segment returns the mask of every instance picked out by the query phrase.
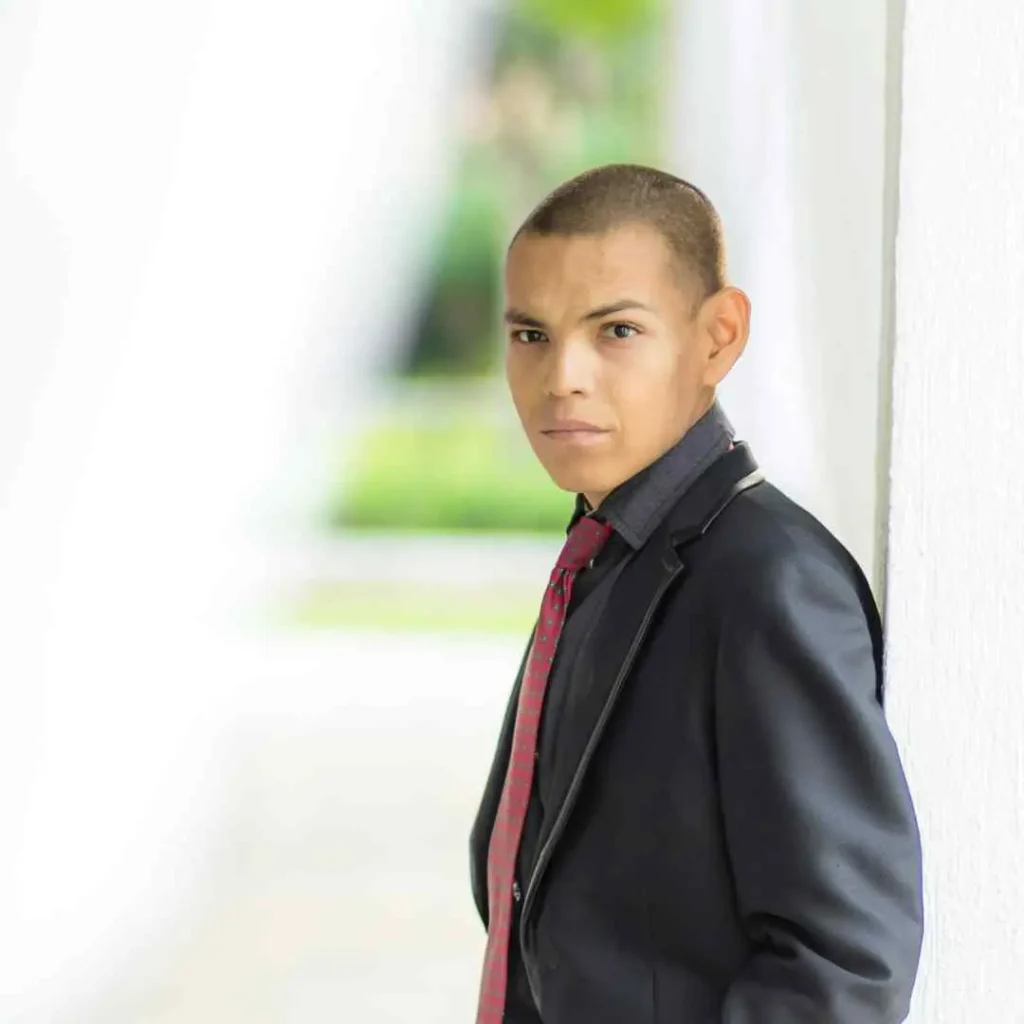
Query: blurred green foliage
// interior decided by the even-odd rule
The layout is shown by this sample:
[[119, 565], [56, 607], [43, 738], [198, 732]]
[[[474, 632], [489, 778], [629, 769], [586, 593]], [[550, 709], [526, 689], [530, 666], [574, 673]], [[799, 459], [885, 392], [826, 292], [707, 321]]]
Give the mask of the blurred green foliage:
[[511, 444], [507, 430], [468, 412], [437, 421], [412, 423], [386, 421], [365, 436], [349, 483], [332, 507], [332, 524], [349, 528], [382, 528], [406, 530], [513, 532], [556, 532], [564, 530], [572, 511], [574, 498], [556, 487], [525, 446], [525, 442]]
[[661, 0], [520, 0], [519, 7], [523, 17], [559, 36], [584, 36], [605, 42], [614, 41], [617, 36], [642, 31], [657, 20], [663, 6]]
[[437, 261], [431, 283], [420, 308], [412, 344], [402, 371], [417, 376], [441, 375], [474, 377], [496, 370], [497, 346], [486, 342], [494, 333], [496, 310], [500, 302], [501, 242], [503, 223], [500, 214], [499, 178], [494, 174], [481, 173], [478, 165], [485, 162], [478, 156], [460, 175], [460, 186], [453, 194], [438, 242]]
[[[506, 243], [532, 207], [557, 184], [587, 168], [611, 162], [658, 162], [665, 0], [510, 0], [497, 30], [491, 74], [465, 97], [460, 153], [449, 201], [438, 228], [434, 264], [395, 383], [398, 389], [425, 378], [472, 383], [499, 370], [504, 343], [500, 327], [501, 275]], [[572, 505], [520, 445], [518, 457], [509, 456], [509, 432], [475, 415], [411, 424], [394, 419], [374, 427], [363, 440], [360, 460], [330, 508], [336, 526], [428, 530], [544, 531], [563, 529]]]
[[400, 374], [471, 376], [496, 370], [500, 348], [497, 330], [502, 265], [506, 243], [529, 209], [557, 184], [587, 168], [613, 162], [652, 162], [657, 160], [661, 81], [661, 34], [665, 0], [516, 0], [510, 3], [496, 42], [492, 78], [467, 99], [467, 124], [451, 196], [437, 235], [436, 261]]

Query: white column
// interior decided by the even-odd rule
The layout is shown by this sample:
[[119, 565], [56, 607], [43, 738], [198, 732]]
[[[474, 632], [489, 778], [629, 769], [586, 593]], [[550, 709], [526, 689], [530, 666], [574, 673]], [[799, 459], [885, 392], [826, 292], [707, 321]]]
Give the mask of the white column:
[[1024, 9], [1013, 0], [980, 6], [964, 0], [907, 0], [904, 46], [902, 149], [898, 241], [888, 608], [890, 717], [902, 746], [922, 824], [925, 847], [927, 931], [922, 971], [911, 1020], [920, 1024], [1024, 1021], [1024, 493], [1024, 116]]
[[845, 542], [878, 587], [879, 369], [883, 335], [886, 36], [886, 0], [859, 0], [855, 3], [812, 3], [807, 0], [715, 0], [684, 0], [675, 6], [670, 169], [706, 190], [725, 220], [733, 282], [749, 292], [753, 306], [752, 338], [746, 354], [722, 390], [723, 403], [743, 438], [749, 440], [771, 479], [822, 519]]

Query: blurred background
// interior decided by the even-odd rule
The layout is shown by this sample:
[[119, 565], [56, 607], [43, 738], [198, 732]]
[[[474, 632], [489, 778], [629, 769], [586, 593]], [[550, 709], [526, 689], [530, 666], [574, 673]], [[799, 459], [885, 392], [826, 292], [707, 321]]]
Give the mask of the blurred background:
[[585, 168], [615, 160], [658, 164], [697, 183], [724, 217], [733, 278], [754, 300], [752, 345], [721, 397], [772, 478], [839, 533], [880, 589], [886, 481], [892, 113], [887, 5], [625, 0], [382, 0], [376, 4], [8, 0], [0, 4], [0, 1006], [9, 1024], [283, 1024], [468, 1020], [474, 1009], [484, 937], [468, 892], [468, 833], [513, 674], [572, 505], [533, 462], [504, 391], [499, 313], [503, 247], [522, 218], [555, 184]]

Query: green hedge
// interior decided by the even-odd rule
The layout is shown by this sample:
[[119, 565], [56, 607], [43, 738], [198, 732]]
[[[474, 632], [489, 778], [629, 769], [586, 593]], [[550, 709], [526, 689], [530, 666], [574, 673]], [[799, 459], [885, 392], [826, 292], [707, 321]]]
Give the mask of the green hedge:
[[371, 430], [359, 444], [359, 455], [331, 508], [331, 523], [346, 528], [396, 529], [414, 531], [556, 532], [564, 530], [572, 511], [573, 496], [556, 488], [520, 436], [478, 415], [463, 413], [441, 418], [424, 417], [424, 422], [386, 422]]

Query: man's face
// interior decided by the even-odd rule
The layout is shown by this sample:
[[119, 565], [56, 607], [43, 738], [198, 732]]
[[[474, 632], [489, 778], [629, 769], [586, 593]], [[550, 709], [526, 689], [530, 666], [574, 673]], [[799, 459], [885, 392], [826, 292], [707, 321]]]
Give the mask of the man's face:
[[515, 407], [537, 457], [560, 488], [585, 494], [593, 505], [674, 445], [711, 405], [715, 393], [707, 371], [713, 344], [702, 317], [694, 315], [696, 292], [687, 294], [665, 239], [649, 225], [629, 224], [598, 235], [521, 235], [512, 246], [506, 266], [507, 377]]

